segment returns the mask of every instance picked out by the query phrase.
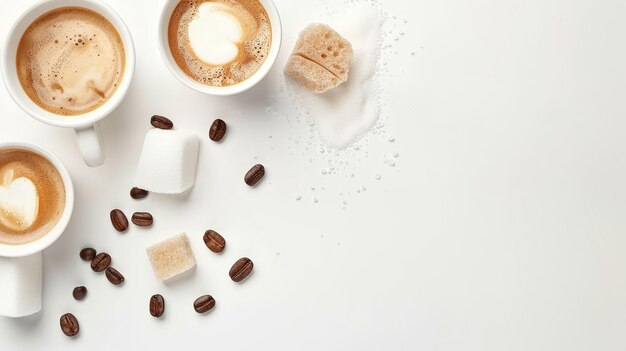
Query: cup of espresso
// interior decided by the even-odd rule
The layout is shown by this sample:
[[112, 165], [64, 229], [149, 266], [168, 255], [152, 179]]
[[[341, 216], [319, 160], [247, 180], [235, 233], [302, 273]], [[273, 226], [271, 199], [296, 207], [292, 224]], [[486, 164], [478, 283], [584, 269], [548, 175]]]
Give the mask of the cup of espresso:
[[109, 115], [121, 102], [128, 91], [134, 71], [135, 61], [134, 47], [130, 32], [120, 17], [102, 1], [92, 0], [46, 0], [32, 7], [19, 17], [9, 32], [4, 44], [2, 56], [2, 74], [6, 86], [13, 100], [27, 113], [39, 121], [50, 125], [75, 129], [78, 145], [86, 164], [95, 168], [104, 162], [104, 147], [101, 133], [97, 122]]
[[165, 64], [178, 80], [197, 91], [212, 95], [233, 95], [248, 90], [264, 78], [272, 67], [280, 51], [282, 30], [279, 14], [272, 0], [167, 0], [162, 10], [159, 27], [160, 49]]
[[41, 308], [42, 276], [42, 251], [58, 239], [64, 231], [69, 222], [73, 210], [74, 200], [73, 186], [69, 173], [58, 157], [41, 147], [27, 143], [3, 142], [0, 146], [0, 276], [2, 280], [0, 291], [0, 316], [13, 317], [21, 317], [38, 312]]

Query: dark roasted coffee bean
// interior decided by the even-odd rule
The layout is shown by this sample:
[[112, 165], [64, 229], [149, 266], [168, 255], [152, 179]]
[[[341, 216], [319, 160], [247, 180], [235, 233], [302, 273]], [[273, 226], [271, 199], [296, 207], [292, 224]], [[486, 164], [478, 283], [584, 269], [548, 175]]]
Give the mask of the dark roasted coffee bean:
[[67, 336], [71, 337], [76, 336], [79, 332], [79, 324], [75, 316], [70, 313], [66, 313], [60, 317], [60, 326], [63, 333]]
[[159, 294], [155, 294], [150, 298], [149, 307], [150, 314], [154, 317], [158, 318], [162, 316], [164, 314], [165, 308], [165, 302], [163, 296]]
[[249, 258], [245, 257], [238, 260], [231, 268], [229, 272], [229, 275], [232, 280], [236, 282], [240, 282], [250, 275], [253, 269], [254, 264]]
[[84, 286], [79, 286], [74, 288], [72, 293], [73, 297], [77, 300], [81, 300], [86, 296], [87, 292], [87, 288]]
[[259, 164], [253, 166], [247, 173], [244, 178], [246, 184], [250, 186], [254, 186], [264, 177], [265, 173], [265, 169], [263, 165]]
[[132, 221], [135, 225], [144, 227], [151, 226], [153, 223], [153, 218], [151, 214], [147, 212], [135, 212], [132, 216]]
[[79, 255], [82, 260], [86, 261], [90, 261], [94, 258], [96, 254], [96, 250], [92, 248], [85, 248], [81, 250]]
[[115, 209], [110, 212], [110, 217], [113, 227], [119, 232], [123, 232], [127, 230], [129, 225], [128, 220], [126, 216], [122, 211], [118, 209]]
[[226, 243], [224, 238], [220, 234], [213, 230], [207, 230], [204, 235], [203, 238], [205, 244], [212, 252], [219, 253], [223, 251], [225, 247]]
[[199, 297], [195, 300], [193, 305], [196, 312], [199, 313], [205, 313], [209, 311], [214, 308], [215, 304], [215, 299], [210, 295], [204, 295]]
[[173, 127], [173, 122], [169, 119], [165, 117], [157, 115], [154, 115], [151, 119], [151, 124], [156, 128], [167, 130], [172, 129]]
[[130, 191], [130, 194], [131, 198], [136, 199], [141, 199], [146, 197], [149, 193], [148, 191], [137, 187], [133, 187]]
[[106, 270], [105, 274], [107, 278], [111, 283], [115, 285], [119, 285], [124, 282], [125, 279], [123, 275], [116, 270], [116, 269], [112, 267], [108, 267]]
[[227, 130], [227, 126], [225, 122], [224, 121], [220, 119], [216, 119], [211, 126], [209, 132], [209, 136], [211, 140], [218, 142], [222, 140]]
[[92, 259], [91, 264], [91, 268], [96, 272], [102, 272], [108, 268], [110, 266], [111, 262], [111, 258], [109, 254], [102, 252], [97, 255]]

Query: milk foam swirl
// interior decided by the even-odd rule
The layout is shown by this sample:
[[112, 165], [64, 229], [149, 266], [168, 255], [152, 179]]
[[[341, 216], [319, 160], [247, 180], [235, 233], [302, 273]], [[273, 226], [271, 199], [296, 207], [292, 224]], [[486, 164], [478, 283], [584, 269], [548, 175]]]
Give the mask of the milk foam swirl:
[[[268, 14], [258, 0], [181, 0], [173, 12], [168, 27], [168, 39], [170, 51], [177, 64], [189, 77], [203, 84], [219, 87], [235, 85], [249, 78], [256, 73], [266, 60], [271, 47], [272, 31]], [[207, 35], [222, 37], [216, 42], [214, 38], [202, 43], [202, 32], [212, 31], [215, 33]]]

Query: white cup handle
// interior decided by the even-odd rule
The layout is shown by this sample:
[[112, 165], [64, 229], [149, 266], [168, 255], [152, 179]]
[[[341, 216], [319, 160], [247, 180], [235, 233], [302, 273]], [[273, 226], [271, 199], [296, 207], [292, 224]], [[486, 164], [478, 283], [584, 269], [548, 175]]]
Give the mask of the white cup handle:
[[0, 289], [0, 316], [16, 318], [31, 315], [40, 311], [42, 303], [42, 253], [39, 252], [32, 255], [18, 258], [8, 258], [0, 257], [0, 276], [2, 280], [2, 286]]
[[104, 150], [104, 145], [101, 131], [99, 126], [97, 123], [87, 127], [75, 129], [77, 141], [80, 151], [85, 162], [90, 167], [97, 167], [103, 164], [105, 159]]

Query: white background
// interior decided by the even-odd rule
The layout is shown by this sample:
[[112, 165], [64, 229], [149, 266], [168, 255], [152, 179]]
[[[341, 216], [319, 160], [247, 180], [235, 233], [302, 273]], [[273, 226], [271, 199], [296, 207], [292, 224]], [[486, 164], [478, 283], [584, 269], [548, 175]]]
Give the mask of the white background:
[[[392, 47], [384, 89], [386, 133], [395, 137], [394, 144], [373, 135], [365, 147], [370, 156], [354, 166], [355, 178], [340, 174], [323, 176], [324, 160], [305, 157], [289, 138], [306, 134], [309, 126], [265, 113], [273, 93], [283, 83], [281, 68], [297, 32], [306, 24], [350, 5], [339, 0], [276, 0], [284, 21], [284, 51], [270, 77], [254, 90], [234, 98], [213, 98], [194, 93], [174, 80], [159, 58], [156, 28], [161, 1], [106, 0], [126, 20], [136, 41], [138, 65], [133, 86], [123, 105], [103, 123], [108, 159], [103, 168], [89, 169], [81, 162], [71, 131], [41, 125], [14, 106], [6, 92], [0, 88], [0, 140], [33, 141], [53, 150], [65, 161], [75, 182], [77, 207], [67, 233], [45, 253], [44, 309], [40, 314], [18, 320], [0, 319], [0, 350], [170, 349], [269, 350], [620, 350], [626, 349], [626, 127], [624, 96], [626, 92], [626, 2], [606, 0], [449, 0], [427, 1], [384, 0], [383, 7], [406, 34]], [[196, 130], [203, 140], [196, 188], [185, 198], [150, 197], [140, 203], [129, 198], [135, 166], [151, 114], [170, 115], [178, 128]], [[199, 267], [191, 278], [166, 286], [154, 279], [143, 248], [181, 230], [190, 234]], [[109, 252], [127, 281], [116, 288], [77, 257], [84, 245]], [[156, 224], [149, 230], [133, 227], [123, 236], [112, 230], [107, 213], [116, 206], [129, 213], [143, 209], [154, 213]], [[244, 254], [255, 260], [255, 273], [242, 284], [233, 284], [226, 275], [231, 264]], [[4, 1], [0, 6], [0, 33], [3, 37], [12, 22], [32, 1]], [[210, 227], [224, 234], [229, 244], [223, 255], [214, 255], [204, 247], [200, 236]], [[257, 161], [265, 164], [269, 175], [257, 189], [248, 189], [241, 179], [246, 170]], [[211, 121], [221, 115], [231, 128], [223, 144], [211, 143], [205, 135]], [[80, 336], [71, 340], [60, 332], [58, 319], [65, 312], [74, 312], [81, 324]], [[168, 310], [162, 321], [148, 315], [148, 298], [155, 293], [164, 294]], [[196, 315], [191, 301], [207, 292], [217, 299], [217, 308], [208, 315]], [[71, 296], [72, 287], [85, 284], [90, 289], [86, 299], [77, 303]], [[396, 168], [381, 162], [393, 152], [399, 152]], [[359, 194], [353, 191], [364, 184], [368, 190]]]

